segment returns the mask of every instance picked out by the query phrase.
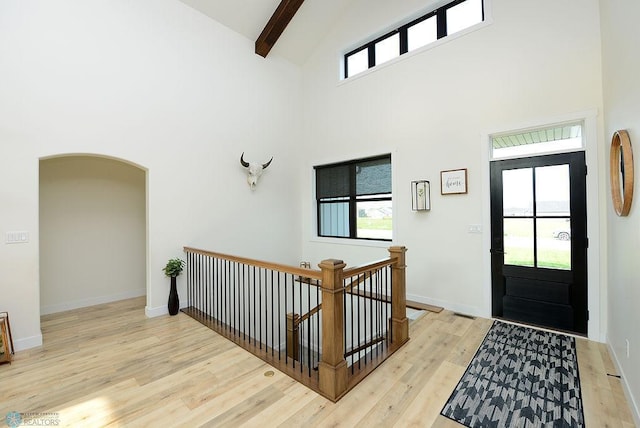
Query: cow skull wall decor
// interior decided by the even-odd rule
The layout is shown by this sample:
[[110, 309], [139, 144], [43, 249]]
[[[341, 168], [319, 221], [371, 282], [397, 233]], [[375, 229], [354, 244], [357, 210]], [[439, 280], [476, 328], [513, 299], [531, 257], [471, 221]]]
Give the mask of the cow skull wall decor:
[[248, 171], [247, 181], [251, 189], [254, 190], [256, 185], [259, 178], [262, 174], [265, 169], [272, 163], [273, 157], [266, 163], [262, 164], [250, 162], [247, 162], [243, 159], [244, 151], [241, 156], [240, 161], [241, 165], [247, 169]]

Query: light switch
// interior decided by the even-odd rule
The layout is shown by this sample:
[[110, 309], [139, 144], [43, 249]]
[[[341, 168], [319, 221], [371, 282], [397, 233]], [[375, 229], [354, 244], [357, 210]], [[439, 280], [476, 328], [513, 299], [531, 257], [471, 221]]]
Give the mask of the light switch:
[[26, 243], [29, 242], [29, 233], [26, 231], [9, 231], [11, 232], [6, 232], [6, 244]]
[[470, 233], [474, 233], [478, 234], [482, 233], [482, 229], [481, 225], [475, 224], [473, 224], [468, 226], [468, 232]]

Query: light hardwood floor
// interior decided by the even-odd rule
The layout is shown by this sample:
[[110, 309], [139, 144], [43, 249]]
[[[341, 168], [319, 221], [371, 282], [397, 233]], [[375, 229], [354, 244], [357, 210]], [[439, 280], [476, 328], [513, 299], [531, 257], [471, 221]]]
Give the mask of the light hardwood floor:
[[[427, 314], [410, 324], [410, 341], [338, 403], [334, 404], [277, 371], [271, 378], [264, 375], [271, 367], [182, 313], [174, 317], [166, 316], [149, 319], [144, 316], [144, 298], [139, 298], [46, 316], [42, 318], [43, 347], [17, 353], [12, 364], [0, 366], [0, 421], [9, 411], [28, 412], [56, 412], [61, 426], [189, 426], [273, 426], [296, 427], [306, 426], [456, 427], [461, 425], [438, 415], [491, 324], [491, 320], [460, 317], [448, 311]], [[604, 345], [578, 338], [578, 359], [587, 427], [634, 427], [633, 421], [618, 378], [610, 376], [615, 370]]]

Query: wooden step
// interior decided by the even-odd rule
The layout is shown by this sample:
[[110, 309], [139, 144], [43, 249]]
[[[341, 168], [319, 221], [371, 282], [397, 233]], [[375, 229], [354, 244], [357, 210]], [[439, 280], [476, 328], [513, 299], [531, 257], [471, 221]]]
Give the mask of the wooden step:
[[444, 308], [440, 307], [423, 303], [407, 300], [406, 303], [406, 307], [415, 309], [424, 310], [425, 310], [436, 313], [440, 313], [443, 309]]

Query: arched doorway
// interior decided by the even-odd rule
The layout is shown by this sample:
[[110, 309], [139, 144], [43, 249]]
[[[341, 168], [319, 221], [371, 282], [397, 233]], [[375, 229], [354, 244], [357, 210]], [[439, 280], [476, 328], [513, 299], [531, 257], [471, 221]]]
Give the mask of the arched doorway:
[[72, 155], [40, 159], [39, 195], [40, 267], [40, 301], [41, 315], [146, 295], [146, 171], [127, 162], [110, 158], [84, 155]]

